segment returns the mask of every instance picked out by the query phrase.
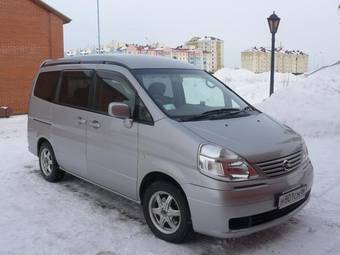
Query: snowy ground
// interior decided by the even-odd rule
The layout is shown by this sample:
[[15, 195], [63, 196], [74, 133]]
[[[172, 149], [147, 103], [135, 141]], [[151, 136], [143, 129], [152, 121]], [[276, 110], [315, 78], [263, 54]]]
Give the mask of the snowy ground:
[[340, 202], [338, 198], [340, 194], [339, 184], [340, 180], [340, 136], [329, 138], [307, 138], [310, 153], [315, 169], [315, 181], [310, 203], [295, 217], [285, 224], [250, 236], [237, 239], [221, 240], [196, 235], [192, 241], [187, 244], [175, 245], [164, 242], [154, 237], [145, 224], [139, 206], [133, 203], [94, 186], [69, 175], [63, 182], [56, 184], [46, 183], [39, 174], [37, 159], [27, 152], [26, 133], [26, 116], [19, 116], [8, 119], [0, 119], [0, 150], [2, 161], [0, 167], [0, 254], [136, 254], [202, 254], [306, 254], [340, 254]]
[[221, 240], [197, 235], [188, 243], [180, 245], [169, 244], [154, 237], [144, 222], [139, 206], [125, 199], [112, 194], [69, 175], [61, 183], [53, 184], [44, 181], [39, 172], [37, 159], [27, 152], [26, 131], [26, 116], [19, 116], [8, 119], [0, 119], [0, 153], [2, 161], [0, 165], [0, 254], [45, 254], [99, 254], [103, 255], [122, 254], [172, 254], [198, 254], [202, 255], [219, 254], [251, 254], [255, 255], [274, 254], [307, 254], [311, 255], [330, 254], [340, 254], [340, 167], [340, 70], [335, 67], [312, 75], [307, 78], [291, 77], [288, 86], [282, 85], [272, 97], [262, 102], [266, 96], [268, 83], [264, 74], [261, 80], [254, 81], [254, 74], [242, 74], [242, 69], [238, 73], [239, 77], [229, 70], [221, 71], [222, 80], [232, 79], [232, 87], [240, 94], [266, 112], [292, 126], [304, 135], [315, 170], [315, 178], [310, 202], [299, 214], [283, 225], [245, 237], [237, 239]]

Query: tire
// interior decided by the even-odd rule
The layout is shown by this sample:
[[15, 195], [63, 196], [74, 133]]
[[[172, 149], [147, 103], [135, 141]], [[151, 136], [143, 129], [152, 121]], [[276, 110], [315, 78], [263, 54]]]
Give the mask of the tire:
[[42, 175], [44, 179], [50, 182], [58, 182], [62, 180], [65, 174], [65, 172], [60, 169], [58, 164], [56, 160], [54, 152], [50, 144], [46, 142], [45, 142], [40, 146], [39, 151], [39, 164]]
[[144, 216], [149, 227], [154, 234], [159, 238], [168, 242], [175, 243], [179, 243], [183, 242], [188, 238], [192, 231], [190, 212], [186, 198], [179, 188], [168, 182], [160, 181], [156, 181], [149, 186], [146, 190], [143, 197], [143, 208]]

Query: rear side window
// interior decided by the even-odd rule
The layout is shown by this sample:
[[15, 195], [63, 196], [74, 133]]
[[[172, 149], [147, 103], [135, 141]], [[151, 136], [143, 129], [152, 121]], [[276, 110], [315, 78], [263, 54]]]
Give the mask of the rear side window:
[[65, 71], [62, 76], [62, 80], [60, 88], [59, 103], [61, 104], [73, 106], [77, 107], [86, 108], [89, 106], [89, 97], [92, 81], [92, 71]]
[[60, 73], [60, 72], [55, 71], [57, 72], [45, 72], [40, 74], [37, 80], [34, 91], [34, 96], [46, 100], [50, 102], [54, 101], [55, 93], [58, 82], [59, 81]]

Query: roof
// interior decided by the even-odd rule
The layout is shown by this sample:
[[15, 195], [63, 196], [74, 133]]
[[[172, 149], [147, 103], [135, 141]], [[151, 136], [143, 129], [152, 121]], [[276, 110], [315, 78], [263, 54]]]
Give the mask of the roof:
[[159, 68], [198, 69], [200, 68], [185, 62], [165, 57], [154, 56], [138, 55], [132, 55], [116, 54], [106, 55], [97, 55], [85, 56], [62, 58], [54, 60], [48, 60], [43, 63], [42, 66], [60, 65], [67, 64], [81, 64], [94, 63], [101, 64], [99, 63], [108, 64], [114, 64], [123, 66], [129, 69], [138, 69]]
[[[287, 50], [282, 47], [277, 47], [279, 48], [275, 48], [275, 52], [278, 53], [290, 54], [301, 55], [307, 55], [307, 54], [300, 50]], [[270, 53], [271, 51], [271, 49], [270, 48], [262, 47], [253, 47], [249, 49], [242, 52], [259, 52]]]
[[52, 13], [57, 16], [63, 20], [64, 24], [70, 23], [71, 21], [71, 19], [55, 9], [49, 5], [44, 2], [40, 0], [30, 0], [39, 6]]
[[197, 36], [192, 38], [186, 43], [191, 44], [189, 43], [194, 43], [198, 41], [209, 41], [209, 40], [213, 41], [217, 40], [215, 41], [220, 41], [222, 42], [223, 40], [216, 37], [210, 36], [208, 36], [200, 37]]

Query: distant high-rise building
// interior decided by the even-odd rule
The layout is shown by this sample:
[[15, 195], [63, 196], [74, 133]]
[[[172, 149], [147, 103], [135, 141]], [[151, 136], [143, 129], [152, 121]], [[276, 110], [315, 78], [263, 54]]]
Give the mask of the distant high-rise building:
[[205, 63], [203, 64], [207, 67], [205, 69], [211, 72], [215, 72], [220, 69], [224, 68], [224, 41], [215, 37], [207, 36], [203, 37], [194, 37], [189, 40], [186, 44], [186, 47], [191, 48], [195, 48], [200, 49], [204, 52], [211, 53], [210, 60], [208, 56]]
[[[289, 73], [300, 74], [304, 73], [308, 71], [308, 55], [300, 50], [286, 50], [281, 47], [275, 49], [275, 71], [282, 73]], [[270, 71], [271, 61], [271, 50], [263, 47], [254, 47], [252, 48], [241, 52], [241, 68], [249, 70], [255, 73], [259, 73], [266, 72]]]
[[72, 57], [78, 55], [103, 54], [111, 54], [115, 53], [133, 55], [146, 55], [167, 57], [190, 63], [209, 72], [215, 72], [223, 67], [224, 58], [223, 51], [223, 41], [213, 37], [206, 37], [202, 38], [194, 37], [187, 44], [179, 46], [175, 48], [168, 47], [163, 44], [158, 42], [146, 45], [131, 44], [114, 41], [102, 46], [100, 50], [94, 47], [92, 48], [76, 49], [65, 51], [65, 56]]

